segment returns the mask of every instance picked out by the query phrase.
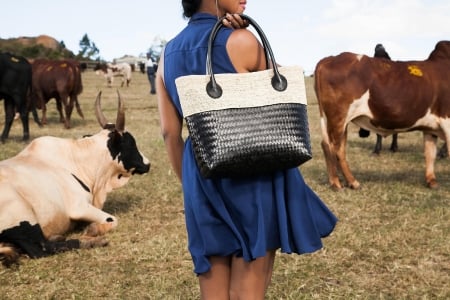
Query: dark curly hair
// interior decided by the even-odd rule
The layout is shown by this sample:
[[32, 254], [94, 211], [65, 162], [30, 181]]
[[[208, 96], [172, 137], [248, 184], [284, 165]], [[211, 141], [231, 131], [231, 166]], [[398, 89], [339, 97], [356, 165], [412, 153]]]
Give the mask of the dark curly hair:
[[195, 13], [199, 10], [202, 0], [182, 0], [183, 12], [183, 16], [187, 18], [190, 18]]

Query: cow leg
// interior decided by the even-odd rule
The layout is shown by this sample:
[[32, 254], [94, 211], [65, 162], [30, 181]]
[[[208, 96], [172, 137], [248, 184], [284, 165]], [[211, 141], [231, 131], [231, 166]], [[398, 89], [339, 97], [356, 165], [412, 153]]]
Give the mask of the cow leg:
[[31, 111], [32, 113], [33, 119], [38, 126], [41, 127], [42, 127], [42, 124], [40, 120], [39, 121], [39, 117], [35, 106], [34, 105], [31, 107]]
[[449, 151], [447, 145], [447, 144], [445, 141], [444, 143], [439, 150], [437, 154], [437, 157], [438, 155], [439, 159], [441, 159], [445, 158], [449, 156]]
[[359, 182], [355, 179], [350, 170], [348, 163], [346, 159], [346, 151], [347, 133], [347, 129], [345, 129], [345, 131], [341, 139], [340, 139], [334, 144], [335, 150], [341, 171], [343, 174], [350, 188], [354, 189], [358, 189], [360, 186]]
[[9, 267], [17, 262], [18, 264], [19, 254], [15, 248], [12, 244], [2, 243], [0, 243], [0, 256], [2, 259], [2, 263], [5, 267]]
[[425, 175], [426, 182], [428, 187], [431, 188], [437, 188], [438, 184], [436, 180], [434, 169], [434, 165], [436, 157], [437, 143], [437, 137], [433, 135], [426, 133], [424, 133], [424, 151], [426, 168]]
[[[30, 136], [29, 129], [29, 124], [28, 103], [28, 93], [27, 93], [21, 96], [15, 96], [14, 101], [14, 105], [18, 110], [19, 112], [22, 125], [23, 129], [23, 141], [25, 141], [29, 140]], [[14, 111], [14, 107], [12, 108]]]
[[44, 244], [46, 249], [52, 254], [62, 252], [69, 251], [73, 249], [84, 249], [98, 247], [102, 247], [108, 245], [108, 241], [103, 237], [91, 237], [83, 235], [78, 239], [72, 239], [68, 240], [63, 236], [57, 236], [49, 237], [47, 241], [46, 240]]
[[379, 155], [382, 148], [382, 138], [384, 137], [380, 136], [382, 135], [376, 134], [376, 142], [374, 150], [373, 149], [373, 154]]
[[56, 100], [56, 107], [59, 114], [60, 118], [59, 122], [62, 123], [66, 122], [65, 121], [64, 116], [62, 112], [62, 105], [61, 98], [59, 97], [54, 99]]
[[71, 121], [71, 116], [73, 109], [74, 105], [74, 101], [76, 101], [73, 96], [70, 96], [68, 99], [69, 101], [65, 103], [65, 128], [69, 129], [70, 127], [71, 129], [70, 119]]
[[397, 142], [398, 138], [398, 134], [396, 133], [392, 135], [392, 141], [391, 146], [390, 148], [391, 152], [397, 152], [398, 148], [398, 144]]
[[107, 75], [106, 77], [107, 81], [107, 85], [108, 87], [112, 87], [113, 83], [113, 76], [111, 75]]
[[333, 189], [339, 190], [343, 188], [341, 184], [338, 176], [337, 165], [337, 160], [336, 153], [332, 151], [329, 139], [329, 137], [325, 121], [322, 118], [321, 121], [322, 141], [321, 143], [322, 149], [324, 153], [324, 156], [326, 164], [329, 181], [329, 183]]
[[337, 158], [335, 154], [331, 152], [331, 148], [329, 144], [323, 140], [321, 143], [322, 149], [324, 153], [327, 170], [328, 173], [329, 183], [333, 189], [339, 190], [343, 188], [339, 180], [337, 169]]
[[15, 112], [15, 108], [14, 104], [9, 97], [4, 99], [5, 120], [4, 128], [1, 137], [1, 142], [4, 143], [8, 137], [14, 118]]
[[79, 240], [81, 249], [85, 249], [90, 248], [107, 246], [109, 242], [108, 241], [107, 239], [101, 236], [95, 237], [93, 237], [84, 235], [82, 236], [81, 236]]
[[[370, 131], [367, 130], [363, 128], [360, 128], [359, 131], [359, 137], [364, 138], [368, 137], [370, 135]], [[151, 85], [154, 86], [154, 84]]]
[[47, 124], [46, 112], [47, 112], [46, 102], [41, 92], [36, 92], [36, 101], [35, 99], [38, 108], [42, 109], [42, 113], [41, 124], [43, 125]]
[[91, 223], [87, 228], [84, 235], [89, 236], [98, 236], [103, 235], [107, 232], [116, 227], [118, 223], [116, 217], [106, 213], [103, 211], [87, 203], [82, 203], [78, 202], [78, 204], [71, 212], [70, 219], [77, 221], [83, 221]]
[[23, 128], [23, 141], [25, 141], [29, 140], [30, 136], [29, 129], [29, 116], [27, 111], [26, 110], [26, 106], [22, 112], [21, 110], [20, 116]]

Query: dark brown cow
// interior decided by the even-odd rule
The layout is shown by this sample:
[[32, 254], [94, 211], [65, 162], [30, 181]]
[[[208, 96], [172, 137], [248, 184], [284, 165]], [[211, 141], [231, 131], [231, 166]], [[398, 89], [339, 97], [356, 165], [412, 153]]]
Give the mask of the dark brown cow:
[[[78, 62], [70, 60], [57, 60], [37, 59], [32, 64], [32, 81], [33, 97], [37, 108], [42, 109], [42, 124], [47, 124], [46, 111], [46, 104], [50, 99], [55, 98], [57, 107], [60, 117], [60, 122], [64, 123], [65, 128], [71, 128], [70, 121], [73, 108], [75, 106], [79, 115], [84, 119], [78, 100], [78, 95], [81, 94], [83, 87], [82, 85], [81, 72]], [[62, 108], [64, 105], [65, 116], [63, 115]]]
[[440, 41], [436, 46], [426, 61], [411, 61], [397, 62], [370, 57], [347, 52], [335, 56], [324, 58], [317, 64], [315, 72], [315, 89], [319, 104], [321, 118], [322, 136], [322, 146], [326, 160], [330, 184], [337, 189], [342, 188], [337, 172], [339, 166], [350, 188], [358, 188], [360, 184], [351, 173], [346, 157], [347, 126], [351, 121], [358, 126], [385, 136], [398, 132], [405, 132], [417, 130], [422, 131], [424, 135], [424, 149], [426, 166], [425, 177], [427, 185], [432, 189], [438, 186], [434, 171], [434, 164], [436, 156], [436, 143], [438, 137], [450, 143], [450, 41]]

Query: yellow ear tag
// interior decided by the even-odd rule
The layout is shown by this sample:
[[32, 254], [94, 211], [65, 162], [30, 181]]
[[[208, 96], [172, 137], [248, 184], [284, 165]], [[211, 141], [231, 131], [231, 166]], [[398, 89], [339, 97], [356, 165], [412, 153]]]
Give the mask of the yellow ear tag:
[[413, 65], [409, 65], [411, 66], [408, 66], [408, 71], [409, 69], [410, 74], [415, 76], [422, 77], [423, 75], [422, 71], [421, 70], [418, 66]]
[[63, 68], [67, 67], [67, 63], [64, 63], [59, 66]]
[[14, 63], [20, 62], [18, 61], [20, 60], [15, 57], [11, 57], [11, 61], [16, 62]]

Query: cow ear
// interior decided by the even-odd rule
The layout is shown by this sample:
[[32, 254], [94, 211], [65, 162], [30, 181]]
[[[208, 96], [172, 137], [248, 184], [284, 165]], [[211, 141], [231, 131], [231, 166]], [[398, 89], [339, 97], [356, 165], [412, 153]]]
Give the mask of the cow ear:
[[107, 142], [107, 145], [113, 159], [114, 159], [119, 155], [121, 151], [121, 147], [122, 139], [121, 134], [115, 130], [112, 130], [108, 135], [109, 138]]

